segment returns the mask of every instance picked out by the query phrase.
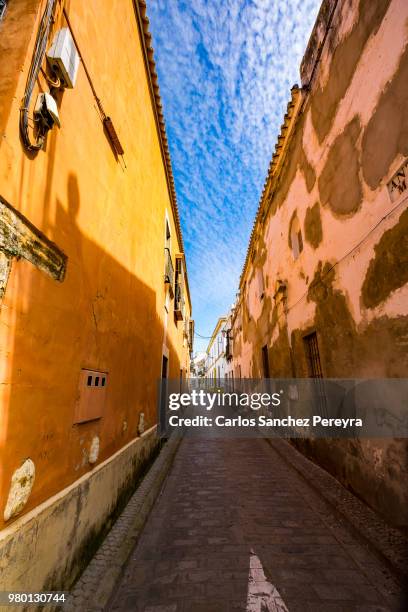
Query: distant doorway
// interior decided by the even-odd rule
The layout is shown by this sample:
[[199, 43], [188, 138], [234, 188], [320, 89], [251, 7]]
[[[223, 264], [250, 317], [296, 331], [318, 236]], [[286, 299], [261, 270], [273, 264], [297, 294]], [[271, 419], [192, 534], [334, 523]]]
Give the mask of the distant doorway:
[[164, 355], [163, 354], [162, 361], [162, 379], [164, 379], [168, 378], [168, 358]]
[[161, 383], [159, 386], [159, 391], [160, 395], [159, 402], [158, 429], [160, 437], [167, 438], [166, 433], [166, 406], [168, 369], [168, 358], [163, 354], [162, 360]]

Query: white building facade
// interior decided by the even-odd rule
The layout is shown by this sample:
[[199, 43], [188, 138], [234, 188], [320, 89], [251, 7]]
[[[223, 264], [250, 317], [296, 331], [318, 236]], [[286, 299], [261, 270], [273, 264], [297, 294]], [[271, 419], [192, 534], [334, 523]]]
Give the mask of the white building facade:
[[225, 324], [227, 320], [226, 317], [220, 317], [215, 327], [206, 351], [206, 372], [205, 377], [213, 381], [215, 385], [218, 381], [225, 378], [227, 368], [226, 353], [226, 343]]
[[211, 380], [216, 384], [221, 380], [234, 378], [232, 353], [232, 344], [233, 340], [231, 331], [233, 307], [227, 315], [219, 318], [215, 327], [206, 351], [206, 358], [205, 377]]

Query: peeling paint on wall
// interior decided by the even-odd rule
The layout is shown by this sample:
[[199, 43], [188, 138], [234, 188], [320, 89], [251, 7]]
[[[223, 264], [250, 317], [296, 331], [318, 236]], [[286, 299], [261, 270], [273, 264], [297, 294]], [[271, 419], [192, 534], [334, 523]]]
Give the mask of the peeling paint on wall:
[[0, 299], [2, 299], [5, 293], [10, 272], [11, 268], [11, 258], [4, 253], [0, 251]]
[[100, 443], [99, 438], [98, 436], [94, 436], [91, 443], [88, 460], [90, 464], [94, 464], [98, 460], [100, 447]]
[[140, 413], [138, 428], [138, 434], [141, 435], [144, 431], [145, 428], [144, 413]]
[[13, 474], [8, 497], [4, 513], [4, 520], [7, 521], [20, 513], [26, 504], [31, 493], [35, 478], [35, 465], [31, 459], [26, 459], [23, 463]]
[[40, 231], [31, 224], [21, 213], [16, 210], [0, 196], [0, 251], [10, 258], [24, 258], [56, 280], [63, 281], [65, 275], [67, 258], [65, 254], [51, 241]]

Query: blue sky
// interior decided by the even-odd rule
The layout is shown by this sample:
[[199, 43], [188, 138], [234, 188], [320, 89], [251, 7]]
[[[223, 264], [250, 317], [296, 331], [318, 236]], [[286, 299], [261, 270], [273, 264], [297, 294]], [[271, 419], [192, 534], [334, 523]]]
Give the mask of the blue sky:
[[[293, 84], [299, 82], [299, 66], [320, 5], [320, 0], [150, 0], [148, 10], [180, 212], [196, 330], [201, 335], [210, 336], [218, 317], [226, 313], [234, 300], [253, 222], [269, 163]], [[195, 350], [205, 349], [208, 341], [195, 337]]]

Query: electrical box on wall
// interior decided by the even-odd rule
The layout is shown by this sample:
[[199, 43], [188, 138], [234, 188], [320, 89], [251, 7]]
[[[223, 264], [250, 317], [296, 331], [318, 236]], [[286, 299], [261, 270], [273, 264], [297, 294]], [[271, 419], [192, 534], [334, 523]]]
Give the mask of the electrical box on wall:
[[61, 81], [62, 86], [69, 88], [73, 88], [76, 81], [80, 58], [71, 34], [69, 28], [62, 28], [56, 33], [52, 44], [47, 53], [47, 59], [53, 71], [57, 74]]
[[60, 122], [57, 105], [55, 100], [50, 94], [46, 93], [40, 93], [37, 98], [36, 105], [34, 111], [35, 116], [37, 121], [43, 124], [46, 129], [51, 129], [55, 124], [60, 128]]
[[80, 373], [78, 395], [76, 403], [74, 423], [81, 423], [101, 418], [103, 415], [105, 404], [108, 379], [108, 372], [95, 371], [87, 369], [82, 369]]

